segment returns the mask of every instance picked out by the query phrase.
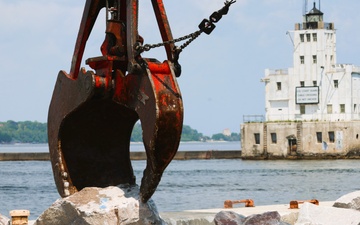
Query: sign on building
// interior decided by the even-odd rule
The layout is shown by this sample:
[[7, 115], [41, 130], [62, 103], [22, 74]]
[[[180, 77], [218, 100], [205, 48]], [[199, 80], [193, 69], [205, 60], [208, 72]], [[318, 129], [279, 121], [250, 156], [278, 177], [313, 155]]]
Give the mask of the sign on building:
[[319, 102], [319, 87], [317, 86], [310, 86], [308, 87], [296, 87], [296, 104], [318, 104]]

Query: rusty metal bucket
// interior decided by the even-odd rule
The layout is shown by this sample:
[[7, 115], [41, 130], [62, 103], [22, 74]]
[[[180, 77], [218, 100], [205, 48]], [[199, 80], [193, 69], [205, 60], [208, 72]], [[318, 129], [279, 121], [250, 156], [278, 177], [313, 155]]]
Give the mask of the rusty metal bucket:
[[[137, 27], [132, 25], [137, 18], [137, 1], [131, 0], [122, 0], [114, 1], [109, 7], [118, 7], [117, 17], [120, 21], [125, 20], [127, 26], [115, 26], [114, 18], [108, 21], [107, 36], [102, 47], [103, 56], [88, 59], [87, 63], [95, 72], [79, 68], [86, 41], [90, 33], [94, 22], [101, 8], [105, 6], [105, 1], [87, 0], [74, 52], [71, 70], [69, 74], [64, 71], [59, 71], [49, 109], [48, 120], [48, 134], [50, 154], [54, 177], [58, 191], [62, 197], [68, 196], [86, 187], [103, 187], [122, 184], [135, 184], [135, 179], [129, 155], [130, 139], [134, 124], [140, 120], [143, 132], [143, 140], [147, 156], [147, 163], [141, 183], [140, 190], [141, 201], [145, 202], [152, 196], [160, 180], [164, 170], [176, 154], [180, 140], [183, 121], [183, 107], [181, 95], [175, 76], [175, 66], [171, 59], [172, 55], [168, 53], [169, 59], [161, 63], [153, 59], [146, 59], [133, 53], [134, 45], [138, 43]], [[167, 22], [162, 4], [153, 0], [154, 10], [162, 13], [160, 18], [163, 22], [159, 26], [166, 39], [171, 39], [171, 34]], [[126, 47], [124, 52], [113, 54], [110, 50], [118, 47], [119, 43]], [[133, 7], [124, 12], [123, 8], [130, 5]]]

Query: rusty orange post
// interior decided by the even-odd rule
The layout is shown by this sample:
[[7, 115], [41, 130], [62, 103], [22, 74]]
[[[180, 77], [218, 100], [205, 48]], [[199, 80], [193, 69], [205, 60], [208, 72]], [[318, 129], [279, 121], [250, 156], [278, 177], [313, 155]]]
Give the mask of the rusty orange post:
[[224, 208], [233, 208], [233, 204], [244, 203], [245, 203], [245, 207], [254, 207], [254, 201], [251, 199], [244, 199], [242, 200], [237, 200], [231, 201], [233, 200], [228, 200], [224, 201]]
[[319, 201], [315, 199], [311, 199], [311, 200], [300, 201], [296, 200], [290, 201], [290, 209], [297, 209], [299, 208], [299, 204], [304, 204], [302, 203], [307, 202], [317, 205], [319, 205]]

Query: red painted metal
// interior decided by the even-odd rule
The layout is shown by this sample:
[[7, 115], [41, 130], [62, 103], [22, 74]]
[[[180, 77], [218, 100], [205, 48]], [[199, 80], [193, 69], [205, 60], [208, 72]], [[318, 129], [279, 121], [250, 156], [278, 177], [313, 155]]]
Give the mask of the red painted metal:
[[289, 206], [290, 204], [290, 209], [297, 209], [299, 208], [299, 204], [303, 204], [303, 203], [307, 202], [317, 205], [319, 205], [319, 201], [316, 199], [313, 199], [309, 200], [303, 200], [305, 201], [296, 200], [290, 201]]
[[[165, 44], [167, 60], [161, 63], [154, 59], [142, 58], [135, 46], [142, 45], [143, 39], [138, 33], [138, 0], [87, 0], [85, 6], [75, 47], [69, 74], [64, 71], [59, 72], [49, 109], [48, 120], [48, 133], [50, 154], [55, 182], [59, 193], [63, 198], [89, 186], [104, 187], [111, 185], [127, 184], [134, 185], [135, 179], [129, 156], [129, 149], [131, 133], [135, 123], [140, 120], [143, 132], [143, 140], [147, 156], [147, 163], [141, 183], [140, 190], [141, 201], [146, 202], [152, 196], [160, 181], [163, 172], [176, 154], [180, 140], [183, 121], [183, 106], [181, 94], [175, 76], [177, 68], [174, 64], [173, 50], [174, 44]], [[111, 14], [111, 18], [107, 20], [106, 36], [101, 48], [102, 56], [87, 59], [86, 63], [96, 71], [87, 71], [80, 67], [86, 43], [99, 12], [105, 6]], [[162, 0], [152, 0], [154, 10], [163, 41], [172, 40], [171, 30], [168, 22]]]
[[225, 200], [224, 203], [224, 208], [233, 208], [233, 204], [244, 203], [245, 203], [245, 207], [255, 207], [254, 205], [254, 201], [251, 199], [244, 199], [242, 200]]

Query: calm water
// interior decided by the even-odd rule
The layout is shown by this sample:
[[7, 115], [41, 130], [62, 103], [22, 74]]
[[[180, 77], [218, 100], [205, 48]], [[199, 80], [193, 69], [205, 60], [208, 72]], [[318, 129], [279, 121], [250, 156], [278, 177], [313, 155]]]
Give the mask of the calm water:
[[[293, 161], [280, 160], [276, 161], [213, 160], [195, 160], [177, 161], [171, 163], [165, 172], [161, 182], [153, 197], [159, 211], [178, 211], [192, 209], [221, 208], [225, 199], [235, 200], [247, 198], [252, 198], [256, 205], [287, 203], [291, 200], [303, 200], [315, 198], [321, 202], [334, 200], [347, 193], [360, 189], [360, 161], [352, 160], [329, 160], [323, 161], [315, 160]], [[36, 161], [26, 161], [22, 162], [0, 162], [0, 213], [9, 216], [8, 211], [15, 209], [27, 209], [31, 211], [30, 219], [35, 219], [59, 197], [53, 179], [50, 162]], [[138, 185], [142, 176], [142, 171], [145, 166], [145, 161], [132, 161]], [[189, 149], [197, 150], [198, 143], [188, 144]], [[15, 147], [18, 151], [33, 147], [25, 145]], [[223, 148], [205, 145], [203, 150]], [[227, 144], [223, 142], [225, 150], [229, 150]], [[0, 146], [1, 151], [10, 146]], [[46, 149], [46, 145], [40, 145], [39, 148]]]

